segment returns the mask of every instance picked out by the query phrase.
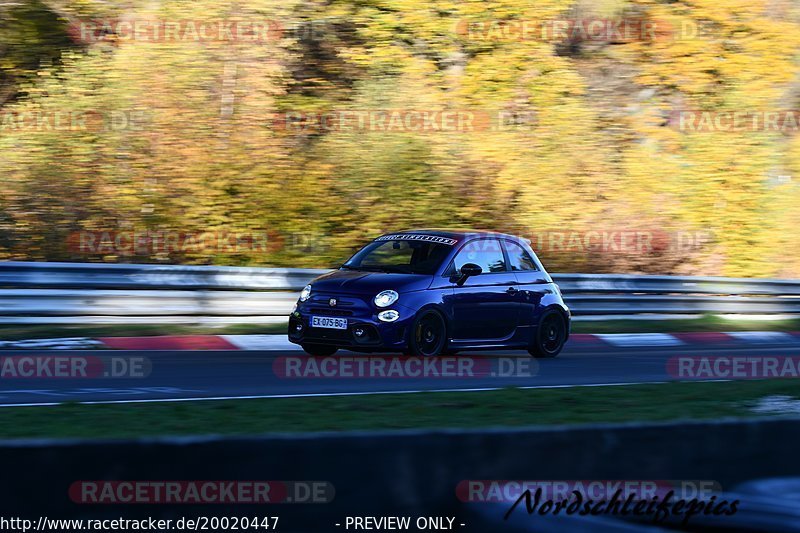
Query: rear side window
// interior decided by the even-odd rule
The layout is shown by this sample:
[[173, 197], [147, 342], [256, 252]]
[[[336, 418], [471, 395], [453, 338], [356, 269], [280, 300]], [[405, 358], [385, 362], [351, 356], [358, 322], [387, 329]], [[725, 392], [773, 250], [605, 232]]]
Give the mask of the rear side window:
[[516, 243], [509, 241], [505, 241], [506, 247], [508, 253], [511, 270], [516, 271], [534, 271], [538, 270], [536, 264], [528, 252], [523, 247]]
[[483, 269], [483, 273], [505, 272], [507, 270], [505, 260], [499, 240], [493, 239], [483, 239], [469, 242], [459, 252], [454, 260], [454, 265], [457, 272], [460, 272], [461, 268], [464, 264], [471, 263], [479, 265]]

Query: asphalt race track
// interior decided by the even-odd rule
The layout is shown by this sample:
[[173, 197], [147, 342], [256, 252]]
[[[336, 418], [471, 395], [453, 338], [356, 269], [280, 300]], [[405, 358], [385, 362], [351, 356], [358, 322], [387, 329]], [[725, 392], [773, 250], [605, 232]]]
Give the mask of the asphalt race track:
[[[111, 377], [102, 372], [90, 377], [38, 377], [47, 371], [39, 368], [37, 377], [16, 377], [3, 365], [0, 377], [0, 406], [81, 402], [197, 401], [214, 398], [246, 398], [457, 390], [474, 390], [516, 387], [540, 388], [664, 382], [678, 379], [674, 358], [687, 356], [699, 358], [717, 356], [744, 358], [797, 355], [798, 346], [777, 345], [737, 346], [690, 345], [666, 347], [628, 348], [569, 344], [556, 359], [536, 360], [521, 352], [484, 352], [478, 355], [459, 354], [441, 362], [439, 370], [459, 367], [468, 370], [456, 376], [442, 377], [435, 369], [427, 375], [419, 375], [425, 361], [417, 360], [408, 367], [408, 359], [398, 356], [381, 356], [381, 365], [393, 363], [403, 372], [401, 377], [373, 367], [365, 355], [341, 352], [332, 357], [311, 361], [302, 352], [226, 351], [2, 351], [0, 359], [21, 362], [25, 357], [49, 364], [57, 357], [62, 367], [73, 359], [92, 360], [114, 358], [115, 362], [106, 361], [100, 368], [115, 368], [127, 377]], [[696, 377], [691, 380], [720, 380], [726, 377], [716, 375]], [[352, 368], [360, 363], [367, 368], [353, 378]], [[132, 372], [138, 377], [129, 377], [125, 372]], [[29, 359], [27, 368], [34, 368]]]

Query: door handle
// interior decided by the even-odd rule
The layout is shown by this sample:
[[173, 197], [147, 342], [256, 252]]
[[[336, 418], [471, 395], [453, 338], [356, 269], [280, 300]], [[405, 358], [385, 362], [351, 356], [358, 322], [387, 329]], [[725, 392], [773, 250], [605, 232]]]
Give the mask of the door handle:
[[507, 289], [506, 292], [507, 293], [512, 295], [518, 293], [516, 292], [520, 292], [516, 288], [512, 286]]

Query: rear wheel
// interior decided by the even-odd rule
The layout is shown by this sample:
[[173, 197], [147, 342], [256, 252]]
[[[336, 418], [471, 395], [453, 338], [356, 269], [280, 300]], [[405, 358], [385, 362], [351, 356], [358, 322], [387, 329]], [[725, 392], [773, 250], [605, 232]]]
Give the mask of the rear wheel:
[[311, 344], [304, 344], [301, 346], [306, 353], [312, 356], [316, 356], [321, 357], [330, 356], [337, 352], [338, 348], [334, 346]]
[[555, 310], [551, 310], [546, 312], [542, 318], [534, 340], [528, 351], [532, 356], [540, 358], [549, 358], [556, 357], [562, 349], [566, 340], [567, 333], [565, 320], [561, 314]]
[[416, 319], [411, 330], [409, 344], [409, 354], [427, 357], [433, 357], [441, 355], [445, 349], [447, 341], [447, 336], [446, 325], [443, 317], [439, 312], [432, 310], [428, 310], [419, 315]]

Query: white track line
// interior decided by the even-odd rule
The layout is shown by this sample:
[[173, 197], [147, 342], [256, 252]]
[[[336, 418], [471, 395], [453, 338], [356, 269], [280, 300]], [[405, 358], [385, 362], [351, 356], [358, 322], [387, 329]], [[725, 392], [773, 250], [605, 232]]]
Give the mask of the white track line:
[[104, 344], [98, 340], [87, 338], [54, 338], [50, 339], [37, 339], [10, 341], [0, 341], [0, 350], [35, 349], [49, 349], [76, 350], [98, 348], [104, 347]]
[[246, 351], [252, 350], [269, 351], [283, 350], [290, 351], [302, 350], [299, 346], [290, 342], [286, 335], [221, 335], [220, 337], [240, 349]]
[[[604, 387], [677, 383], [684, 383], [680, 381], [644, 381], [639, 382], [584, 384], [546, 385], [535, 386], [456, 389], [405, 390], [391, 391], [377, 391], [326, 393], [308, 393], [269, 395], [198, 397], [153, 399], [115, 400], [106, 400], [73, 402], [69, 401], [61, 402], [0, 404], [0, 408], [12, 407], [58, 406], [66, 403], [85, 405], [124, 404], [159, 403], [241, 400], [258, 399], [304, 398], [350, 396], [401, 394], [496, 391], [510, 389], [530, 390], [535, 389], [558, 389], [584, 387]], [[712, 380], [693, 380], [685, 382], [727, 382], [733, 380], [721, 379]]]
[[638, 333], [636, 334], [597, 334], [602, 340], [614, 346], [621, 347], [636, 347], [659, 346], [680, 346], [686, 344], [673, 335], [664, 333]]
[[748, 344], [762, 344], [766, 343], [785, 344], [790, 344], [795, 343], [799, 340], [795, 336], [785, 332], [763, 331], [743, 331], [739, 332], [726, 332], [724, 333]]

